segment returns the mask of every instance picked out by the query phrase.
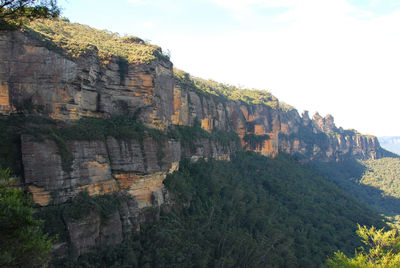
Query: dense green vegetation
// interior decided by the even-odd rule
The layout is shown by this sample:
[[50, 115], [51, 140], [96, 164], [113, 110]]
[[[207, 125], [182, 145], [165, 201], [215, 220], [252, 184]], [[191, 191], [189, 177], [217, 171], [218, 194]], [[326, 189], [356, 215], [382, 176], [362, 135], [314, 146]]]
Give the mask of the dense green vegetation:
[[74, 59], [86, 54], [97, 54], [103, 64], [107, 64], [110, 60], [112, 55], [119, 57], [127, 63], [148, 63], [157, 58], [166, 58], [159, 47], [148, 43], [135, 36], [124, 36], [104, 30], [98, 30], [85, 25], [69, 22], [65, 19], [57, 20], [37, 20], [29, 24], [24, 30], [29, 35], [46, 44], [48, 48], [58, 50], [64, 53], [68, 56]]
[[[115, 193], [96, 196], [91, 196], [86, 192], [81, 192], [71, 201], [55, 206], [50, 206], [38, 209], [37, 217], [44, 221], [44, 229], [51, 237], [57, 237], [58, 242], [68, 242], [69, 240], [66, 226], [65, 225], [65, 218], [73, 220], [80, 219], [92, 213], [99, 215], [102, 223], [106, 222], [111, 214], [119, 209], [122, 202], [133, 198], [125, 193]], [[72, 250], [69, 254], [75, 254]]]
[[58, 148], [58, 152], [62, 160], [63, 169], [70, 172], [72, 161], [72, 155], [68, 146], [68, 141], [79, 140], [84, 140], [91, 141], [96, 140], [105, 141], [108, 136], [114, 137], [120, 140], [136, 140], [142, 143], [145, 137], [151, 137], [158, 145], [158, 156], [160, 163], [164, 155], [163, 148], [163, 143], [169, 138], [179, 140], [184, 147], [189, 147], [190, 151], [195, 151], [195, 144], [197, 140], [206, 139], [215, 142], [219, 145], [225, 147], [235, 146], [240, 149], [240, 140], [238, 136], [235, 132], [228, 132], [215, 130], [210, 133], [202, 129], [198, 122], [193, 126], [173, 126], [166, 132], [147, 127], [140, 122], [131, 117], [122, 115], [118, 116], [113, 116], [108, 119], [94, 118], [86, 117], [69, 123], [63, 122], [40, 116], [18, 114], [5, 117], [0, 117], [0, 127], [2, 130], [0, 134], [0, 163], [11, 169], [13, 174], [18, 175], [22, 174], [22, 170], [20, 144], [20, 134], [29, 134], [39, 141], [46, 139], [54, 141]]
[[[313, 152], [314, 145], [316, 145], [324, 151], [328, 149], [329, 143], [329, 135], [337, 135], [336, 133], [332, 134], [328, 134], [323, 132], [319, 132], [315, 133], [313, 130], [312, 126], [300, 126], [297, 133], [292, 133], [288, 135], [281, 133], [279, 133], [279, 139], [285, 140], [292, 141], [296, 139], [302, 141], [306, 146], [308, 155], [303, 155], [305, 156], [298, 155], [298, 157], [303, 157], [307, 158], [312, 156]], [[354, 133], [350, 131], [346, 131], [348, 132], [344, 135], [353, 135]]]
[[350, 160], [335, 163], [333, 162], [325, 163], [317, 162], [311, 163], [311, 166], [317, 170], [327, 178], [352, 195], [361, 201], [373, 207], [386, 216], [391, 217], [397, 222], [400, 214], [400, 198], [398, 185], [400, 182], [400, 162], [398, 158], [390, 158], [374, 159], [364, 161]]
[[190, 76], [189, 74], [183, 71], [174, 68], [174, 73], [176, 81], [182, 85], [197, 92], [202, 96], [205, 96], [206, 98], [213, 97], [220, 101], [229, 100], [236, 101], [240, 101], [246, 104], [262, 104], [268, 106], [272, 108], [278, 108], [286, 110], [293, 110], [294, 108], [280, 101], [269, 92], [265, 90], [247, 89], [239, 88], [234, 86], [221, 83], [211, 80], [206, 80]]
[[42, 230], [42, 221], [37, 220], [33, 217], [34, 211], [32, 208], [32, 202], [29, 196], [20, 188], [16, 188], [11, 179], [9, 170], [0, 170], [0, 267], [21, 267], [22, 264], [26, 267], [37, 267], [49, 260], [52, 241]]
[[240, 139], [236, 132], [232, 131], [228, 132], [215, 129], [211, 132], [208, 132], [201, 128], [199, 121], [197, 120], [193, 126], [175, 126], [168, 130], [168, 136], [175, 139], [180, 141], [183, 146], [189, 148], [191, 153], [195, 153], [196, 147], [196, 141], [199, 141], [203, 139], [207, 139], [215, 142], [219, 145], [228, 148], [226, 147], [236, 146], [236, 148], [240, 148]]
[[60, 9], [57, 5], [57, 1], [55, 0], [40, 1], [36, 0], [0, 0], [0, 30], [5, 30], [14, 29], [28, 23], [30, 21], [39, 18], [54, 18], [58, 17], [60, 13]]
[[383, 191], [383, 196], [391, 196], [396, 198], [400, 198], [400, 158], [384, 158], [376, 160], [371, 159], [364, 161], [359, 162], [366, 168], [359, 182], [362, 184], [372, 186], [379, 189]]
[[263, 145], [264, 141], [268, 140], [270, 139], [269, 135], [266, 134], [262, 135], [257, 135], [250, 133], [252, 134], [246, 134], [243, 138], [243, 139], [252, 149], [256, 149]]
[[[180, 170], [169, 176], [165, 182], [166, 186], [175, 202], [171, 210], [162, 211], [160, 220], [143, 225], [140, 234], [135, 233], [125, 239], [121, 246], [99, 245], [95, 250], [76, 259], [54, 260], [55, 267], [241, 267], [318, 267], [336, 251], [329, 264], [334, 267], [372, 262], [378, 263], [377, 259], [371, 258], [371, 251], [361, 251], [353, 258], [345, 256], [354, 254], [354, 249], [361, 245], [354, 233], [357, 224], [382, 227], [384, 223], [374, 210], [364, 206], [362, 201], [388, 216], [398, 219], [400, 212], [400, 160], [392, 158], [376, 160], [329, 163], [314, 162], [309, 165], [328, 178], [328, 181], [308, 167], [301, 165], [289, 156], [281, 155], [274, 159], [267, 158], [251, 153], [237, 152], [231, 162], [198, 160], [197, 164], [182, 160]], [[165, 132], [148, 128], [130, 116], [114, 116], [109, 119], [85, 118], [67, 123], [36, 116], [13, 115], [8, 117], [0, 117], [0, 163], [12, 169], [13, 174], [22, 175], [20, 134], [29, 134], [38, 140], [49, 139], [55, 142], [62, 160], [64, 170], [71, 171], [72, 156], [67, 143], [73, 140], [105, 140], [109, 136], [124, 140], [134, 139], [142, 142], [146, 136], [152, 137], [159, 145], [159, 161], [163, 158], [162, 143], [171, 138], [178, 140], [193, 153], [196, 149], [196, 142], [205, 138], [226, 147], [236, 144], [239, 148], [240, 140], [236, 133], [215, 130], [211, 133], [202, 129], [198, 121], [192, 126], [173, 126]], [[54, 20], [37, 20], [24, 28], [24, 32], [72, 59], [76, 59], [85, 54], [96, 54], [103, 64], [107, 64], [113, 55], [120, 58], [120, 64], [135, 63], [148, 63], [157, 58], [165, 58], [160, 48], [133, 36], [122, 37], [115, 33], [101, 31], [79, 24], [71, 24], [66, 19]], [[14, 239], [6, 249], [8, 239], [0, 242], [0, 265], [8, 264], [31, 257], [34, 247], [38, 248], [37, 261], [45, 261], [52, 241], [40, 231], [40, 222], [34, 219], [29, 198], [19, 189], [14, 189], [0, 185], [1, 211], [1, 237]], [[87, 193], [83, 193], [67, 204], [41, 209], [40, 218], [45, 219], [45, 230], [62, 241], [69, 242], [64, 217], [76, 219], [91, 212], [98, 213], [104, 220], [121, 205], [121, 199], [130, 197], [119, 194], [90, 197]], [[201, 98], [213, 98], [216, 102], [236, 101], [248, 106], [254, 104], [289, 111], [295, 109], [280, 102], [267, 91], [246, 89], [193, 77], [179, 70], [175, 70], [175, 78], [177, 83], [198, 93]], [[396, 242], [395, 249], [391, 251], [392, 244], [386, 244], [378, 248], [373, 244], [368, 244], [370, 250], [385, 250], [373, 256], [386, 256], [398, 251], [398, 239], [394, 231], [387, 232], [361, 227], [358, 232], [365, 242], [370, 240]], [[309, 146], [316, 144], [324, 150], [327, 145], [329, 135], [337, 134], [314, 133], [311, 128], [300, 128], [297, 134], [288, 136], [280, 135], [281, 139], [300, 139]], [[26, 233], [37, 242], [23, 242], [25, 247], [17, 255], [13, 255], [15, 236], [22, 236], [23, 232], [15, 226], [29, 226]], [[269, 139], [268, 135], [246, 134], [243, 139], [254, 148]], [[21, 111], [38, 112], [44, 107], [33, 107], [31, 103], [24, 103]], [[9, 231], [6, 219], [16, 219], [13, 226], [15, 233]], [[354, 131], [345, 131], [344, 135], [360, 135]]]
[[21, 164], [20, 139], [20, 134], [30, 134], [38, 140], [48, 139], [54, 141], [58, 148], [58, 152], [61, 157], [64, 170], [69, 171], [72, 163], [72, 155], [66, 142], [73, 140], [105, 140], [108, 136], [112, 136], [118, 139], [126, 140], [135, 139], [142, 143], [144, 137], [149, 136], [159, 143], [159, 149], [162, 150], [161, 143], [167, 139], [167, 134], [161, 131], [144, 126], [143, 124], [127, 116], [114, 116], [108, 119], [90, 118], [82, 118], [69, 124], [48, 118], [37, 116], [27, 116], [19, 114], [6, 117], [0, 117], [0, 127], [4, 130], [0, 133], [0, 137], [4, 142], [0, 142], [0, 163], [11, 168], [14, 174], [19, 175], [22, 171]]
[[169, 176], [164, 183], [176, 202], [172, 210], [161, 213], [160, 220], [142, 226], [139, 236], [133, 235], [119, 247], [100, 246], [92, 252], [81, 257], [75, 262], [57, 262], [69, 267], [114, 267], [128, 265], [132, 267], [318, 267], [324, 263], [327, 256], [332, 256], [333, 252], [340, 250], [346, 254], [354, 254], [353, 249], [361, 245], [355, 234], [357, 224], [383, 226], [382, 220], [371, 211], [305, 166], [301, 165], [286, 155], [280, 155], [273, 159], [260, 156], [254, 153], [244, 152], [232, 156], [232, 161], [200, 160], [196, 163], [182, 161], [180, 170]]
[[11, 117], [0, 117], [0, 141], [0, 164], [4, 168], [10, 168], [13, 174], [17, 175], [22, 174], [21, 154], [20, 143], [20, 137], [22, 120], [18, 116], [11, 120]]
[[400, 237], [397, 229], [393, 229], [385, 232], [384, 229], [377, 229], [374, 227], [368, 228], [365, 226], [358, 226], [357, 234], [362, 240], [366, 247], [367, 248], [362, 247], [356, 253], [353, 258], [346, 256], [343, 252], [337, 251], [334, 257], [328, 260], [328, 267], [332, 268], [355, 267], [376, 267], [395, 268], [400, 267]]

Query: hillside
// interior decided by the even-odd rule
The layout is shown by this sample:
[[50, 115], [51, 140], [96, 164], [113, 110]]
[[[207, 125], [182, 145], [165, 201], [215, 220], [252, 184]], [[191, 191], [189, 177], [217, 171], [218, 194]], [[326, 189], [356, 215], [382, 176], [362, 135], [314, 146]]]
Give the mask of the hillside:
[[[360, 178], [371, 159], [379, 160], [395, 155], [381, 148], [376, 137], [336, 127], [333, 116], [322, 117], [317, 112], [311, 119], [306, 111], [301, 116], [295, 108], [280, 101], [269, 92], [262, 90], [244, 89], [195, 77], [176, 69], [159, 47], [132, 36], [126, 37], [63, 20], [38, 20], [20, 31], [0, 31], [0, 129], [0, 167], [11, 169], [19, 185], [29, 192], [50, 234], [59, 236], [54, 251], [54, 261], [67, 257], [58, 264], [87, 266], [96, 261], [107, 267], [124, 265], [125, 260], [132, 267], [220, 266], [231, 267], [244, 265], [245, 259], [251, 267], [264, 266], [315, 267], [323, 263], [327, 255], [338, 249], [350, 254], [359, 245], [354, 233], [358, 223], [379, 226], [383, 224], [378, 212], [357, 201], [352, 195], [381, 211], [384, 206], [377, 206], [348, 178]], [[307, 163], [335, 183], [328, 181], [310, 169]], [[396, 187], [381, 186], [382, 190], [397, 193]], [[237, 251], [246, 243], [252, 250]]]
[[342, 189], [350, 194], [362, 202], [372, 207], [389, 218], [393, 222], [398, 223], [400, 212], [400, 192], [398, 188], [400, 181], [400, 163], [398, 158], [389, 158], [362, 160], [356, 160], [336, 163], [332, 162], [328, 163], [324, 163], [316, 161], [309, 164]]
[[[123, 266], [140, 267], [320, 267], [333, 252], [339, 249], [351, 255], [356, 247], [361, 246], [355, 234], [357, 223], [368, 225], [383, 226], [382, 219], [373, 212], [310, 169], [301, 165], [285, 154], [272, 159], [244, 152], [233, 155], [231, 161], [199, 160], [196, 164], [186, 160], [181, 163], [180, 170], [168, 176], [165, 184], [175, 203], [172, 210], [163, 211], [159, 220], [145, 225], [141, 224], [139, 235], [128, 236], [121, 247], [109, 246], [100, 247], [74, 261], [69, 258], [56, 262], [55, 267], [85, 267], [89, 264], [99, 267]], [[119, 209], [104, 196], [102, 200], [83, 197], [69, 205], [62, 207], [57, 211], [46, 209], [41, 212], [54, 222], [64, 220], [68, 226], [68, 232], [72, 232], [73, 215], [86, 215], [88, 211], [96, 211], [96, 207], [108, 208], [108, 216], [123, 212], [123, 205]], [[116, 230], [114, 216], [108, 220], [101, 220], [100, 230]], [[87, 235], [81, 234], [80, 241], [91, 240], [96, 232], [96, 225], [86, 227]], [[74, 226], [94, 221], [94, 216], [85, 220], [75, 220]], [[47, 229], [54, 233], [62, 233], [62, 226], [55, 230], [53, 225]], [[131, 222], [140, 224], [140, 215]], [[81, 251], [84, 246], [74, 243]], [[117, 240], [121, 234], [113, 233]]]
[[[335, 127], [333, 116], [322, 117], [316, 113], [311, 120], [305, 111], [301, 117], [294, 108], [280, 102], [269, 92], [236, 88], [228, 85], [192, 77], [186, 73], [173, 69], [172, 64], [159, 48], [133, 37], [128, 38], [62, 20], [54, 21], [36, 21], [21, 32], [1, 32], [0, 37], [0, 58], [8, 72], [0, 72], [0, 112], [4, 131], [1, 136], [9, 142], [4, 144], [0, 156], [7, 166], [12, 166], [16, 175], [23, 174], [21, 180], [33, 196], [35, 203], [42, 205], [62, 203], [77, 195], [83, 189], [95, 194], [119, 191], [121, 185], [129, 188], [129, 192], [137, 197], [141, 207], [152, 205], [152, 195], [160, 196], [163, 190], [162, 182], [168, 173], [178, 169], [180, 157], [228, 159], [231, 153], [241, 149], [255, 151], [267, 156], [273, 156], [283, 152], [297, 156], [304, 161], [314, 160], [331, 161], [377, 158], [391, 155], [380, 147], [376, 137], [363, 135], [353, 130], [345, 130]], [[113, 129], [124, 125], [124, 132], [137, 134], [120, 134]], [[47, 166], [48, 170], [36, 169], [41, 165]], [[32, 117], [47, 120], [31, 120]], [[115, 126], [113, 118], [119, 118]], [[153, 135], [157, 129], [161, 134]], [[28, 131], [31, 127], [37, 131]]]

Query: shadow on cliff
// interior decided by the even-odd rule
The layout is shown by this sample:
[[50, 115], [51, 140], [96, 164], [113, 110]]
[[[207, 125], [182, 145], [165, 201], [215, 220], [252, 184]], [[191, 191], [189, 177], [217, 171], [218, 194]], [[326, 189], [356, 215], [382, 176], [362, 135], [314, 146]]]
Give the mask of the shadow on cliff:
[[324, 162], [314, 161], [308, 164], [326, 178], [331, 181], [350, 195], [376, 209], [380, 213], [382, 213], [386, 216], [392, 217], [400, 214], [400, 199], [392, 196], [388, 196], [385, 192], [376, 187], [360, 183], [360, 181], [367, 168], [356, 160], [349, 160], [341, 162]]

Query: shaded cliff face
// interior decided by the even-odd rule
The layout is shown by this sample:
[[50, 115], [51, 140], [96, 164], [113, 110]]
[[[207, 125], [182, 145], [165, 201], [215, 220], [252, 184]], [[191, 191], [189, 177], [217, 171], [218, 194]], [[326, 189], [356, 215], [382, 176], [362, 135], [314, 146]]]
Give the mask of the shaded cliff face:
[[[86, 191], [91, 195], [98, 195], [120, 191], [125, 191], [137, 199], [139, 208], [150, 206], [158, 206], [169, 201], [163, 188], [163, 182], [167, 174], [179, 169], [179, 162], [182, 157], [188, 157], [194, 160], [201, 158], [229, 159], [230, 154], [240, 148], [234, 143], [222, 146], [217, 140], [206, 137], [197, 139], [193, 137], [193, 141], [189, 144], [182, 143], [178, 140], [160, 132], [153, 133], [145, 130], [141, 130], [129, 135], [121, 136], [124, 130], [120, 133], [98, 135], [90, 139], [84, 136], [67, 136], [72, 131], [76, 131], [71, 125], [36, 126], [31, 123], [28, 128], [33, 129], [33, 134], [26, 134], [26, 130], [21, 130], [21, 138], [20, 142], [23, 167], [23, 183], [32, 194], [34, 202], [42, 206], [63, 203], [78, 195], [81, 191]], [[88, 130], [91, 125], [84, 125]], [[113, 123], [113, 118], [108, 121]]]
[[[213, 94], [202, 90], [202, 80], [195, 82], [188, 76], [182, 79], [174, 75], [171, 61], [157, 58], [146, 64], [129, 64], [112, 55], [105, 65], [99, 58], [95, 47], [91, 52], [72, 59], [58, 50], [49, 49], [42, 43], [20, 32], [0, 32], [0, 115], [7, 116], [17, 113], [34, 114], [59, 120], [50, 128], [54, 130], [38, 140], [32, 132], [17, 132], [21, 140], [16, 144], [20, 149], [19, 161], [23, 170], [23, 183], [31, 192], [36, 203], [43, 206], [65, 202], [84, 190], [94, 195], [124, 190], [136, 197], [140, 208], [164, 203], [168, 199], [163, 188], [163, 181], [167, 174], [177, 169], [180, 158], [211, 158], [228, 160], [231, 153], [242, 148], [258, 152], [267, 156], [274, 156], [280, 152], [297, 155], [305, 160], [316, 159], [327, 161], [338, 161], [354, 157], [359, 159], [378, 158], [387, 154], [380, 147], [376, 138], [336, 128], [332, 116], [321, 117], [317, 113], [311, 120], [306, 112], [301, 117], [295, 109], [284, 107], [272, 96], [265, 96], [261, 92], [251, 101], [232, 98], [237, 92], [230, 97], [220, 94]], [[85, 117], [99, 118], [104, 120], [117, 115], [140, 122], [149, 128], [161, 130], [165, 133], [185, 127], [191, 127], [198, 132], [182, 132], [186, 137], [176, 137], [165, 134], [162, 140], [147, 131], [143, 131], [135, 138], [122, 138], [117, 135], [104, 134], [100, 137], [66, 138], [53, 132], [60, 129], [67, 129], [79, 119]], [[240, 145], [233, 139], [225, 139], [235, 132], [240, 138]], [[200, 128], [207, 131], [191, 138], [192, 133], [199, 133]], [[23, 129], [30, 128], [25, 124]]]

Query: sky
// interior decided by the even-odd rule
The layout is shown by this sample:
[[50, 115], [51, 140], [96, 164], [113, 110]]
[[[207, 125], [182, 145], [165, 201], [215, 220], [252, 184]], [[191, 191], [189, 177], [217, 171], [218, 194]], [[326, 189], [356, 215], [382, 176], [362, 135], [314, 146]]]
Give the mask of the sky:
[[400, 94], [400, 0], [116, 0], [112, 1], [98, 0], [59, 0], [63, 15], [72, 21], [125, 35], [134, 35], [162, 47], [163, 51], [169, 53], [174, 66], [195, 76], [241, 87], [267, 90], [284, 102], [294, 106], [300, 113], [307, 109], [311, 115], [317, 111], [323, 116], [330, 114], [334, 116], [336, 125], [348, 129], [355, 129], [362, 133], [380, 136], [400, 136], [399, 110]]

